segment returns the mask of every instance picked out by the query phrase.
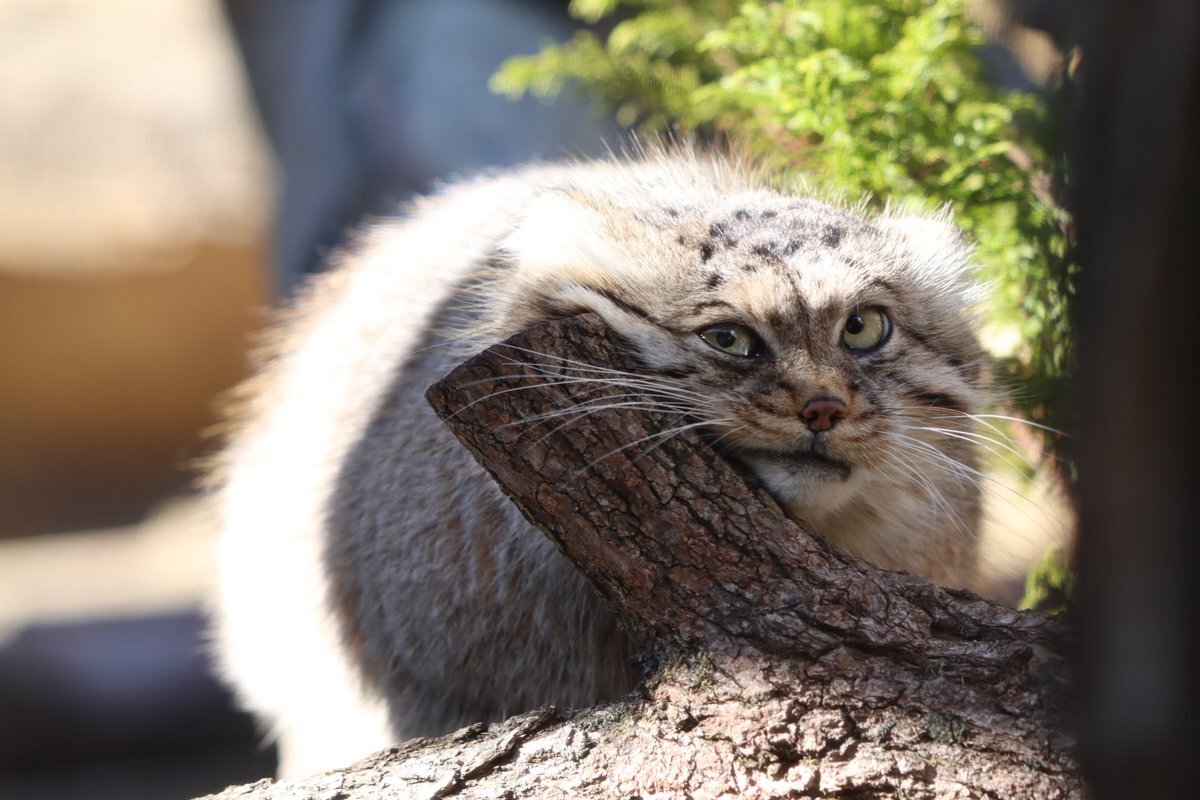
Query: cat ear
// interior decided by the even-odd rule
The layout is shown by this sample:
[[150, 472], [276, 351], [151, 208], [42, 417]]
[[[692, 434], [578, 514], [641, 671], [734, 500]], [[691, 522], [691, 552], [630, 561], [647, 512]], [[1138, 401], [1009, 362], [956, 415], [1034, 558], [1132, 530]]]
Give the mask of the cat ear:
[[877, 224], [886, 231], [890, 232], [903, 239], [915, 254], [931, 256], [941, 253], [953, 253], [960, 258], [969, 252], [970, 248], [961, 230], [954, 224], [948, 211], [943, 211], [931, 216], [906, 215], [900, 216], [885, 216], [878, 219]]
[[620, 232], [613, 230], [616, 220], [612, 214], [606, 214], [586, 198], [561, 190], [552, 190], [541, 195], [530, 204], [515, 229], [502, 243], [502, 249], [516, 259], [527, 274], [568, 271], [576, 275], [605, 267], [610, 271], [622, 260], [620, 248], [613, 245], [620, 240]]
[[953, 222], [947, 209], [934, 215], [886, 215], [876, 220], [876, 225], [892, 238], [895, 248], [904, 256], [902, 260], [909, 270], [933, 283], [945, 285], [971, 282], [972, 266], [969, 257], [972, 248], [963, 233]]
[[[656, 292], [671, 282], [667, 259], [658, 248], [662, 237], [635, 211], [606, 196], [553, 189], [532, 201], [511, 234], [502, 242], [501, 249], [519, 265], [503, 282], [505, 329], [518, 330], [554, 314], [579, 313], [582, 309], [598, 313], [608, 324], [641, 351], [647, 364], [660, 364], [656, 359], [671, 358], [674, 338], [662, 328], [645, 323], [642, 305], [655, 303]], [[660, 268], [648, 271], [646, 264], [654, 264]]]

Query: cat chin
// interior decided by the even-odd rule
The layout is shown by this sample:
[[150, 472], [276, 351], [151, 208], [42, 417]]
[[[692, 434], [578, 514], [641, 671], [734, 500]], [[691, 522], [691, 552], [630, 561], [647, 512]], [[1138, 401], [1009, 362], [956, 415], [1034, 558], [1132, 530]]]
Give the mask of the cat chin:
[[858, 497], [864, 487], [866, 476], [863, 468], [815, 454], [792, 454], [761, 452], [738, 452], [737, 458], [753, 470], [767, 489], [792, 515], [806, 520], [818, 526]]

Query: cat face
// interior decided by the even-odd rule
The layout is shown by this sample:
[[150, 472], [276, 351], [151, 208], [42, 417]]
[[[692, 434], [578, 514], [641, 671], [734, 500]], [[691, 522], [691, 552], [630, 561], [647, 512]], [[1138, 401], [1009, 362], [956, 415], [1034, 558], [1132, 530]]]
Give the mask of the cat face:
[[539, 201], [507, 245], [517, 268], [508, 278], [508, 324], [515, 330], [549, 317], [594, 310], [630, 343], [647, 376], [638, 383], [665, 409], [702, 422], [716, 447], [752, 468], [787, 509], [826, 530], [860, 524], [923, 496], [919, 511], [952, 516], [973, 503], [975, 459], [970, 417], [983, 401], [984, 358], [970, 323], [969, 308], [976, 298], [961, 237], [945, 219], [883, 217], [873, 220], [821, 203], [758, 190], [692, 203], [686, 195], [630, 207], [617, 195], [554, 193]]

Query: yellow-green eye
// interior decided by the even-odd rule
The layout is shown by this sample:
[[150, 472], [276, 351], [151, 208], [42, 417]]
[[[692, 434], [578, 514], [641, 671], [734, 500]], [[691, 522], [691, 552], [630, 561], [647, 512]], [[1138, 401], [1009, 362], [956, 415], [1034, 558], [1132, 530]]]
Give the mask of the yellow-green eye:
[[747, 327], [736, 323], [725, 323], [711, 326], [699, 331], [700, 338], [713, 347], [729, 354], [742, 357], [754, 357], [761, 351], [761, 341], [756, 333]]
[[842, 341], [850, 349], [856, 351], [868, 351], [878, 347], [884, 343], [890, 334], [891, 326], [890, 321], [881, 308], [871, 307], [858, 310], [847, 319], [842, 332]]

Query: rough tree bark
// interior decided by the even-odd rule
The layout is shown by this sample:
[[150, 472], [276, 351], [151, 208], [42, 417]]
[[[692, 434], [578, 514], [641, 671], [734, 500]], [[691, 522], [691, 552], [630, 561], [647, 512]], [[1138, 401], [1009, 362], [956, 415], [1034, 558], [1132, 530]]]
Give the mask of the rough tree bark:
[[589, 579], [642, 646], [650, 674], [639, 690], [620, 702], [579, 712], [545, 708], [493, 725], [476, 725], [442, 739], [412, 741], [339, 772], [292, 784], [260, 784], [227, 790], [219, 798], [499, 797], [938, 797], [1052, 798], [1084, 796], [1068, 715], [1067, 628], [1062, 621], [993, 604], [966, 592], [942, 589], [916, 577], [880, 570], [836, 550], [809, 529], [786, 518], [771, 497], [711, 450], [693, 430], [663, 437], [677, 421], [658, 413], [619, 409], [541, 423], [529, 422], [550, 409], [564, 409], [602, 397], [593, 383], [573, 381], [585, 364], [625, 370], [632, 366], [620, 343], [595, 317], [585, 316], [534, 328], [469, 360], [427, 392], [432, 405], [532, 522], [544, 530]]

